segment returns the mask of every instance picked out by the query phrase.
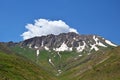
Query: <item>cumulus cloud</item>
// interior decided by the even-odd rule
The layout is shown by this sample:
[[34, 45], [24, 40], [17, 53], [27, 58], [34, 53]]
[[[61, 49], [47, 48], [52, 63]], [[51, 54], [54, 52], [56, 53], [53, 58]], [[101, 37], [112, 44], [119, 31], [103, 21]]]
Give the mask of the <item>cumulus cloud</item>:
[[28, 30], [21, 35], [22, 36], [24, 40], [37, 36], [41, 36], [50, 34], [54, 34], [57, 35], [61, 33], [73, 32], [78, 33], [76, 29], [72, 28], [65, 23], [65, 22], [61, 20], [57, 20], [53, 21], [45, 19], [39, 19], [34, 21], [36, 22], [33, 24], [28, 24], [24, 27]]

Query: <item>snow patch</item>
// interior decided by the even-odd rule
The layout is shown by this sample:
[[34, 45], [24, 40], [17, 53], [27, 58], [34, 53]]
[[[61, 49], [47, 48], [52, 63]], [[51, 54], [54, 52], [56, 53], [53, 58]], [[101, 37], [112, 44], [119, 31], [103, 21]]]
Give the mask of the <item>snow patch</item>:
[[93, 50], [97, 51], [99, 50], [96, 46], [96, 44], [92, 44], [94, 45], [89, 45], [91, 46], [91, 50], [95, 49]]
[[51, 59], [49, 59], [49, 62], [53, 67], [54, 65]]
[[93, 37], [94, 41], [95, 39], [96, 45], [104, 47], [108, 47], [107, 46], [100, 42], [99, 41], [98, 43], [99, 39], [95, 37], [95, 34]]
[[73, 49], [71, 46], [68, 51], [72, 51]]
[[112, 46], [113, 46], [117, 47], [118, 46], [114, 44], [108, 40], [105, 40], [106, 43]]
[[94, 34], [93, 39], [97, 42], [99, 39], [95, 37], [95, 36]]
[[79, 55], [80, 58], [82, 55]]
[[103, 47], [107, 47], [107, 46], [100, 42], [99, 41], [98, 45]]
[[39, 56], [39, 50], [37, 50], [36, 53], [37, 56]]
[[57, 51], [55, 50], [57, 49], [53, 48], [54, 51]]
[[52, 61], [50, 58], [49, 60], [50, 64]]
[[37, 49], [39, 47], [36, 46], [33, 48]]
[[58, 55], [61, 59], [61, 56], [59, 52], [57, 52]]
[[46, 48], [44, 49], [48, 51], [49, 49], [47, 46], [43, 47]]
[[73, 39], [74, 40], [76, 40], [75, 36]]
[[41, 47], [45, 46], [44, 45], [42, 40], [42, 42]]
[[76, 48], [78, 52], [82, 52], [85, 48], [86, 44], [83, 40], [83, 45], [81, 46], [79, 42], [79, 46]]
[[59, 74], [61, 74], [63, 72], [60, 70], [58, 70]]
[[52, 50], [59, 51], [69, 51], [69, 47], [64, 43], [62, 43], [62, 45], [58, 48], [55, 49], [55, 48]]

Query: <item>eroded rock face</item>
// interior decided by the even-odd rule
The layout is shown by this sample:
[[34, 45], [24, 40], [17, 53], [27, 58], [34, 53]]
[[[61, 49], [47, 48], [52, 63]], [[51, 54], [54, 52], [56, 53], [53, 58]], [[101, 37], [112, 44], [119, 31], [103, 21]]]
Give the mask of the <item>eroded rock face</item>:
[[96, 51], [99, 50], [99, 47], [115, 46], [118, 46], [112, 43], [109, 42], [111, 41], [106, 40], [103, 38], [99, 36], [93, 35], [82, 35], [71, 32], [69, 33], [62, 33], [58, 35], [55, 35], [51, 34], [46, 36], [36, 37], [20, 42], [19, 45], [25, 47], [23, 46], [28, 46], [29, 48], [33, 48], [33, 49], [37, 47], [39, 50], [39, 48], [42, 49], [40, 48], [44, 49], [58, 51], [72, 51], [73, 49], [79, 52], [82, 52], [84, 50], [89, 50], [87, 51], [94, 50]]

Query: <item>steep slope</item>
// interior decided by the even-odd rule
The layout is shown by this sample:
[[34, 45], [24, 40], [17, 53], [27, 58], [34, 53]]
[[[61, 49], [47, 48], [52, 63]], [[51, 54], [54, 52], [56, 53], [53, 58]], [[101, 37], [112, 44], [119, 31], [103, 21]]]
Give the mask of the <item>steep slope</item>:
[[120, 80], [120, 47], [116, 48], [105, 54], [109, 54], [109, 58], [97, 65], [93, 67], [94, 68], [82, 74], [82, 78], [81, 76], [80, 80], [89, 80], [87, 79], [92, 80], [97, 80], [95, 79], [100, 80]]
[[[84, 53], [84, 55], [80, 56], [79, 57], [80, 53], [72, 52], [66, 52], [68, 51], [63, 52], [59, 52], [60, 56], [55, 52], [41, 51], [40, 50], [40, 55], [39, 55], [37, 63], [35, 60], [35, 62], [41, 66], [46, 70], [52, 74], [56, 74], [58, 79], [59, 80], [91, 80], [119, 80], [120, 78], [119, 76], [120, 72], [119, 67], [120, 69], [120, 63], [119, 65], [120, 59], [120, 47], [115, 47], [117, 48], [111, 47], [109, 47], [104, 50], [100, 50], [95, 52], [93, 52], [90, 54], [89, 55]], [[17, 50], [25, 52], [29, 51], [30, 48], [20, 48], [18, 45]], [[29, 56], [32, 55], [34, 55], [34, 59], [35, 58], [35, 54], [31, 53], [28, 52], [27, 54], [26, 57], [30, 59], [32, 59]], [[51, 62], [53, 62], [53, 65], [50, 63]], [[26, 53], [22, 54], [23, 55]], [[61, 55], [61, 60], [60, 58]], [[30, 52], [32, 52], [31, 50]], [[83, 54], [82, 52], [81, 54]], [[29, 55], [28, 57], [27, 55]], [[51, 58], [51, 61], [50, 60]]]
[[43, 69], [39, 66], [27, 59], [26, 59], [23, 57], [19, 55], [17, 55], [13, 53], [11, 53], [11, 51], [6, 46], [1, 43], [0, 44], [0, 80], [56, 80], [56, 79], [52, 77], [52, 75]]
[[118, 46], [114, 44], [110, 42], [110, 41], [103, 38], [99, 36], [95, 35], [82, 35], [71, 32], [69, 33], [62, 33], [58, 35], [53, 35], [53, 34], [45, 36], [37, 37], [26, 40], [19, 43], [20, 46], [25, 47], [23, 46], [28, 46], [29, 48], [38, 49], [40, 50], [43, 49], [50, 51], [72, 51], [74, 50], [78, 52], [84, 52], [82, 51], [91, 52], [93, 50], [98, 51], [101, 47], [104, 48], [108, 47], [109, 46]]
[[101, 51], [94, 53], [90, 56], [89, 55], [89, 60], [78, 65], [73, 67], [69, 70], [60, 75], [59, 78], [60, 80], [64, 80], [66, 79], [71, 80], [75, 79], [73, 80], [120, 80], [120, 68], [119, 70], [120, 66], [120, 47], [116, 47], [118, 48], [112, 48], [114, 49], [106, 50], [103, 54]]

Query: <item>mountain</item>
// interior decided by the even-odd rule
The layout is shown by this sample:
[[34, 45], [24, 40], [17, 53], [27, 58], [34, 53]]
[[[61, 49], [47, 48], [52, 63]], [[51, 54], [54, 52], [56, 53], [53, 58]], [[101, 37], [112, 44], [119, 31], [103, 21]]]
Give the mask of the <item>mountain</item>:
[[36, 64], [29, 60], [24, 58], [24, 57], [14, 53], [11, 51], [10, 50], [8, 47], [1, 43], [0, 44], [0, 80], [56, 80], [55, 78], [42, 68]]
[[55, 35], [51, 34], [46, 36], [36, 37], [22, 41], [18, 43], [11, 42], [5, 43], [4, 44], [10, 48], [13, 52], [19, 55], [23, 56], [23, 58], [28, 59], [31, 63], [31, 61], [38, 65], [38, 66], [52, 75], [53, 75], [59, 80], [102, 80], [119, 80], [120, 78], [120, 69], [119, 71], [120, 64], [119, 66], [120, 59], [119, 54], [120, 56], [120, 48], [119, 46], [104, 38], [96, 35], [82, 35], [71, 32], [69, 33], [62, 33], [58, 35]]
[[[108, 40], [105, 39], [99, 36], [95, 35], [82, 35], [71, 32], [69, 33], [62, 33], [58, 35], [53, 35], [53, 34], [45, 36], [37, 37], [32, 38], [24, 41], [17, 43], [10, 42], [6, 45], [11, 46], [12, 50], [30, 59], [43, 67], [46, 66], [45, 69], [51, 69], [48, 71], [52, 71], [54, 74], [58, 74], [68, 70], [82, 62], [89, 60], [89, 55], [97, 51], [101, 51], [104, 52], [104, 50], [111, 49], [112, 47], [116, 47], [117, 45], [114, 44]], [[81, 59], [80, 60], [80, 61], [77, 60]], [[73, 64], [71, 63], [74, 62]], [[70, 62], [70, 66], [69, 64]]]
[[53, 34], [45, 36], [40, 37], [36, 37], [20, 42], [19, 44], [24, 47], [24, 46], [28, 46], [30, 48], [39, 49], [43, 49], [51, 51], [72, 51], [74, 50], [78, 52], [82, 52], [84, 51], [91, 52], [93, 50], [97, 51], [101, 48], [99, 47], [105, 47], [103, 48], [110, 46], [118, 46], [114, 44], [110, 42], [110, 41], [103, 38], [99, 36], [95, 35], [82, 35], [71, 32], [67, 33], [62, 33], [58, 35], [53, 35]]

